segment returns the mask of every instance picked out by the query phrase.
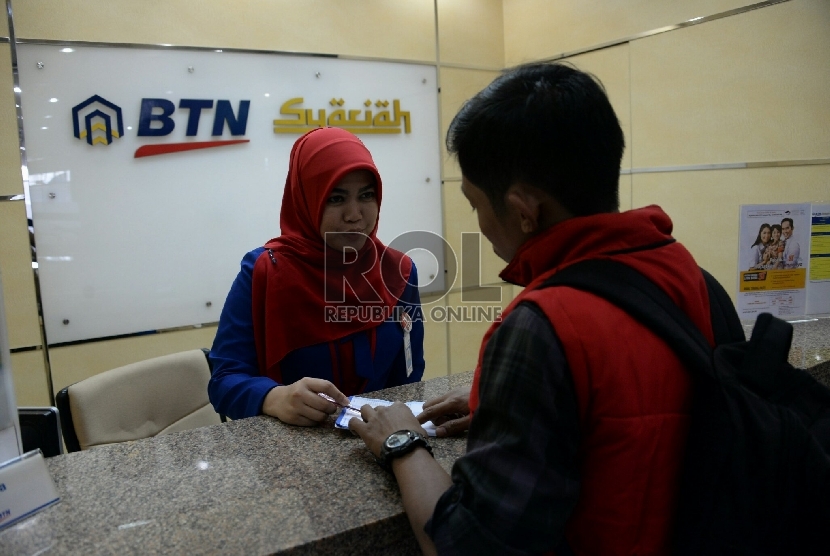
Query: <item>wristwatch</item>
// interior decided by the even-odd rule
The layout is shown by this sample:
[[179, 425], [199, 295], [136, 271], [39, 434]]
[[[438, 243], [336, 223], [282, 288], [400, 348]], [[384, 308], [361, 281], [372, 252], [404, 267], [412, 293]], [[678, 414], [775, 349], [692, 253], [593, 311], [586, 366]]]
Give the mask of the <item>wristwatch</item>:
[[432, 456], [432, 449], [425, 437], [415, 431], [407, 430], [400, 430], [388, 436], [381, 446], [380, 454], [376, 458], [381, 467], [391, 472], [391, 463], [392, 459], [402, 456], [410, 452], [419, 446], [423, 446]]

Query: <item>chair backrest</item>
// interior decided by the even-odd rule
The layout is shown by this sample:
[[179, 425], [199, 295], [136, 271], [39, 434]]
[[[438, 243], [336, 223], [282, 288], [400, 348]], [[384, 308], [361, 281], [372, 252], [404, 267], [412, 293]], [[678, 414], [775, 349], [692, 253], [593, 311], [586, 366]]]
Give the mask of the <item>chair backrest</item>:
[[104, 372], [64, 388], [56, 395], [67, 451], [72, 452], [98, 446], [128, 441], [220, 423], [220, 416], [215, 412], [208, 399], [207, 388], [210, 377], [210, 369], [207, 357], [209, 350], [197, 349], [150, 359]]
[[28, 452], [36, 449], [40, 449], [44, 457], [52, 457], [63, 453], [63, 446], [59, 416], [59, 410], [55, 407], [18, 407], [18, 414], [23, 451]]

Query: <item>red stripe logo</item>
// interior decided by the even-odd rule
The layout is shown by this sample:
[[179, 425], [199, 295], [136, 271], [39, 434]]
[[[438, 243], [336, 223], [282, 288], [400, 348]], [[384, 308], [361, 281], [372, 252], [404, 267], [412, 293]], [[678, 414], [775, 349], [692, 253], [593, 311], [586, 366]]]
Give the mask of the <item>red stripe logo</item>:
[[245, 139], [238, 140], [211, 141], [203, 142], [172, 143], [155, 145], [147, 145], [140, 147], [135, 151], [134, 158], [138, 158], [178, 152], [218, 147], [248, 142], [251, 140]]

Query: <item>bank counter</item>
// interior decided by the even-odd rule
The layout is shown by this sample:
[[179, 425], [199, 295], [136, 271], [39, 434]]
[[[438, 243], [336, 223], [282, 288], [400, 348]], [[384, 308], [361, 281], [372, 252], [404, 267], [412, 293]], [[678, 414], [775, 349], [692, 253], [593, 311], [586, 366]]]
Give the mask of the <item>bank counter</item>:
[[[421, 554], [404, 511], [395, 478], [380, 468], [361, 440], [349, 431], [335, 429], [333, 418], [318, 428], [288, 426], [273, 418], [260, 416], [192, 430], [48, 458], [46, 464], [61, 498], [60, 502], [0, 533], [0, 554], [229, 554], [356, 555]], [[427, 400], [473, 381], [470, 372], [370, 393], [370, 397], [399, 401]], [[465, 450], [466, 437], [431, 440], [436, 458], [447, 472]]]

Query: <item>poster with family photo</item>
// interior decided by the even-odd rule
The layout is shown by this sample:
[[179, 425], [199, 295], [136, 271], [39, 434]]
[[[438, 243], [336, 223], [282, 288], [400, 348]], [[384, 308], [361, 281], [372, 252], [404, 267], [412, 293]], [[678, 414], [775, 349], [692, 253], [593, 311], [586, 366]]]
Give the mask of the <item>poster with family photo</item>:
[[811, 204], [759, 205], [743, 205], [740, 209], [740, 230], [738, 286], [738, 312], [743, 320], [753, 320], [759, 313], [768, 312], [783, 318], [806, 314], [806, 279], [809, 260], [811, 217]]

